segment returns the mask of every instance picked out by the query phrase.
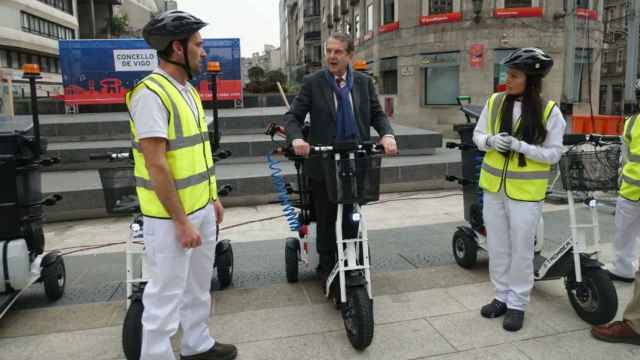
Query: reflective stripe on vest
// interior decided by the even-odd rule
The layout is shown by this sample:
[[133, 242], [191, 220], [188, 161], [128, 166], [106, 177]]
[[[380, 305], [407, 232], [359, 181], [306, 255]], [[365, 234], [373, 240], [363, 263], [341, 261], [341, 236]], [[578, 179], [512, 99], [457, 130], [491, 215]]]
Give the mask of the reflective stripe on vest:
[[[205, 172], [205, 171], [195, 174], [189, 177], [174, 181], [177, 190], [182, 190], [187, 188], [201, 183], [206, 181], [211, 175], [215, 175], [214, 167], [210, 167], [209, 171]], [[141, 178], [143, 177], [135, 177], [136, 182], [136, 186], [144, 188], [148, 190], [153, 190], [152, 180]]]
[[624, 131], [624, 136], [623, 138], [627, 147], [627, 161], [623, 168], [622, 180], [619, 193], [623, 197], [634, 202], [640, 200], [640, 122], [637, 120], [640, 115], [636, 115], [626, 120]]
[[[514, 152], [509, 153], [508, 157], [493, 149], [489, 149], [485, 155], [481, 168], [480, 187], [489, 192], [498, 192], [504, 183], [506, 195], [512, 199], [526, 201], [540, 201], [545, 199], [550, 169], [550, 165], [528, 159], [525, 166], [520, 167], [518, 163], [518, 154]], [[486, 130], [488, 134], [494, 135], [499, 133], [500, 129], [502, 107], [507, 95], [503, 93], [496, 93], [491, 96], [487, 104], [488, 110], [487, 126]], [[542, 122], [546, 126], [555, 103], [549, 100], [544, 110]], [[519, 128], [519, 121], [514, 128]]]
[[[217, 193], [213, 161], [204, 111], [198, 93], [191, 85], [187, 85], [190, 93], [197, 107], [197, 111], [193, 111], [179, 89], [167, 78], [163, 74], [151, 73], [126, 94], [126, 104], [130, 109], [132, 96], [141, 88], [145, 87], [158, 96], [167, 111], [168, 117], [168, 127], [166, 157], [182, 207], [188, 215], [207, 205], [211, 199], [217, 198]], [[135, 165], [134, 174], [136, 182], [136, 188], [142, 212], [145, 216], [161, 218], [170, 218], [170, 214], [166, 210], [155, 193], [140, 147], [136, 131], [134, 119], [130, 119], [132, 138], [132, 145]], [[144, 121], [143, 117], [137, 121]]]

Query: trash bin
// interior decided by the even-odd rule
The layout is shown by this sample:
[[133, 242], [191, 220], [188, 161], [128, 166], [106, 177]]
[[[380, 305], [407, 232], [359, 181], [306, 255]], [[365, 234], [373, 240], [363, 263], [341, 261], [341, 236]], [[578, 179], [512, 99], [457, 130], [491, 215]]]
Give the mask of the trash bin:
[[42, 210], [41, 166], [38, 160], [40, 154], [46, 150], [46, 141], [40, 141], [40, 149], [36, 148], [36, 142], [32, 134], [32, 122], [13, 120], [6, 120], [0, 123], [0, 186], [2, 190], [0, 194], [0, 240], [23, 238], [27, 241], [28, 248], [37, 254], [42, 253], [44, 246], [44, 238], [42, 234], [43, 208]]
[[482, 106], [469, 104], [467, 105], [461, 105], [461, 110], [467, 118], [468, 123], [462, 124], [454, 125], [454, 129], [459, 135], [461, 142], [460, 146], [458, 147], [461, 151], [462, 169], [462, 178], [464, 213], [464, 217], [475, 230], [482, 231], [484, 227], [482, 216], [483, 193], [479, 186], [480, 171], [484, 155], [484, 153], [477, 148], [473, 142], [473, 131], [476, 125], [476, 121], [480, 116], [482, 110]]

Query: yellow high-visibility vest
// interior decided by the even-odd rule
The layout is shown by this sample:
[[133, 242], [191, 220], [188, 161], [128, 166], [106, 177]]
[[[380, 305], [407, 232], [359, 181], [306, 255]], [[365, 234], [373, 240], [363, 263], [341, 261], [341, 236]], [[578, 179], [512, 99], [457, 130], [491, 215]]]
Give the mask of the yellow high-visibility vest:
[[[146, 88], [158, 96], [168, 113], [168, 139], [166, 157], [176, 188], [182, 206], [186, 214], [191, 214], [203, 208], [212, 200], [217, 199], [217, 187], [205, 113], [198, 92], [190, 84], [186, 84], [197, 106], [197, 114], [193, 112], [184, 96], [168, 78], [158, 73], [152, 73], [139, 82], [133, 89], [126, 94], [126, 106], [130, 108], [132, 98], [141, 88]], [[146, 216], [167, 219], [171, 217], [155, 193], [153, 186], [153, 181], [150, 177], [140, 148], [135, 126], [135, 119], [130, 118], [130, 125], [132, 137], [132, 148], [135, 165], [134, 172], [136, 183], [136, 189], [142, 213]]]
[[627, 152], [626, 155], [627, 161], [623, 168], [622, 181], [619, 193], [622, 197], [632, 201], [636, 201], [640, 200], [640, 125], [638, 119], [640, 115], [636, 115], [627, 119], [625, 123], [623, 139], [627, 148]]
[[[481, 168], [479, 186], [486, 191], [497, 192], [504, 186], [505, 193], [510, 199], [525, 201], [541, 201], [545, 199], [551, 165], [528, 159], [525, 166], [520, 167], [518, 163], [518, 153], [510, 151], [508, 158], [494, 149], [489, 149], [486, 153]], [[486, 134], [495, 135], [500, 132], [502, 108], [506, 97], [506, 93], [495, 93], [489, 99], [487, 105], [488, 116]], [[546, 104], [541, 121], [545, 127], [555, 104], [552, 100]]]

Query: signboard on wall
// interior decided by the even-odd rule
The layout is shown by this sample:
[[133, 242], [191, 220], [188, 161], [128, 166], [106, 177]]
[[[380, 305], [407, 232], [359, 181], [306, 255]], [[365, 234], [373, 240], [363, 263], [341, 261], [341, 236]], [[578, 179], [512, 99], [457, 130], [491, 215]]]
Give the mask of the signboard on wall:
[[[155, 50], [149, 48], [143, 39], [92, 40], [64, 40], [59, 42], [62, 77], [64, 95], [58, 96], [68, 104], [84, 105], [89, 104], [114, 104], [123, 103], [126, 92], [155, 68], [158, 62]], [[204, 39], [204, 47], [208, 61], [220, 61], [221, 72], [218, 76], [217, 88], [219, 100], [242, 100], [242, 87], [240, 57], [240, 41], [236, 38], [230, 39]], [[211, 100], [208, 75], [204, 70], [191, 82], [198, 90], [203, 100]], [[206, 69], [206, 61], [202, 67]]]
[[119, 72], [128, 71], [153, 71], [158, 65], [158, 61], [156, 51], [152, 49], [141, 49], [125, 50], [117, 49], [113, 51], [114, 63], [115, 71]]
[[484, 44], [472, 44], [469, 50], [469, 64], [472, 69], [481, 69], [484, 64]]
[[542, 17], [544, 12], [542, 7], [524, 7], [520, 8], [499, 8], [495, 9], [494, 14], [495, 18], [510, 18], [533, 17]]
[[453, 12], [451, 13], [437, 14], [433, 15], [423, 16], [420, 17], [420, 25], [428, 25], [444, 23], [460, 22], [462, 19], [462, 12]]

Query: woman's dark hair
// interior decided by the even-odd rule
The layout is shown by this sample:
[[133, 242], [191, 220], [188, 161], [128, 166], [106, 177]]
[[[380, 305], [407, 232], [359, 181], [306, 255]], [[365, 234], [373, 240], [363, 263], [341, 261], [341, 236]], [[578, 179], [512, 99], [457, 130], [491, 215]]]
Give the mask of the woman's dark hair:
[[[547, 132], [542, 120], [543, 112], [543, 104], [541, 96], [542, 81], [542, 77], [538, 76], [531, 76], [527, 75], [525, 90], [521, 97], [522, 102], [520, 124], [514, 133], [512, 126], [512, 121], [508, 121], [513, 118], [513, 103], [521, 96], [515, 95], [507, 95], [501, 113], [501, 123], [500, 132], [506, 132], [530, 144], [539, 145], [543, 143], [546, 137]], [[525, 166], [526, 162], [523, 154], [519, 154], [519, 166]]]

